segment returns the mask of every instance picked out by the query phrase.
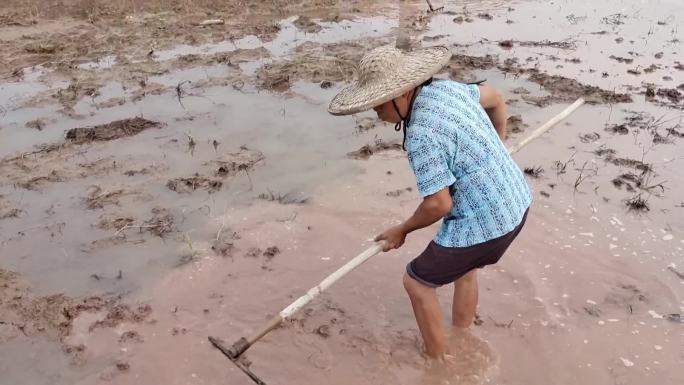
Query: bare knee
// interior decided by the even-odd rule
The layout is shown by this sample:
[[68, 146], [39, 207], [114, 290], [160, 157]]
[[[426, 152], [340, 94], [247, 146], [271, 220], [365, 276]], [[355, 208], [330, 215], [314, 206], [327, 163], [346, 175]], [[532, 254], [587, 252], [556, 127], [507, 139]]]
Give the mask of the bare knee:
[[452, 315], [452, 324], [457, 327], [462, 328], [467, 328], [471, 326], [474, 318], [474, 313], [471, 311], [465, 311], [455, 310]]

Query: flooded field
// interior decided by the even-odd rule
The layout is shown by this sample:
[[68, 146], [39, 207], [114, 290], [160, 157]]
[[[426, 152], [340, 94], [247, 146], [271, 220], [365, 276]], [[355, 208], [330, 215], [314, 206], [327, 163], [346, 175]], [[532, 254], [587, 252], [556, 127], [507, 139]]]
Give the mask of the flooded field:
[[[536, 195], [525, 230], [498, 265], [482, 270], [479, 318], [471, 333], [451, 335], [452, 357], [444, 364], [427, 363], [420, 353], [422, 343], [400, 279], [406, 263], [424, 249], [437, 227], [412, 234], [403, 248], [378, 256], [345, 278], [295, 318], [250, 349], [251, 368], [269, 384], [576, 384], [684, 384], [684, 177], [684, 48], [681, 29], [684, 7], [679, 0], [535, 1], [430, 1], [440, 11], [430, 12], [426, 2], [312, 1], [233, 2], [139, 1], [106, 2], [66, 0], [59, 6], [11, 0], [0, 6], [0, 384], [250, 384], [250, 380], [206, 341], [211, 334], [230, 343], [255, 329], [325, 276], [369, 246], [376, 234], [411, 214], [420, 201], [398, 134], [371, 113], [335, 118], [326, 112], [328, 101], [355, 75], [355, 64], [369, 48], [399, 42], [408, 46], [447, 45], [455, 55], [439, 77], [465, 81], [483, 80], [505, 92], [510, 116], [508, 145], [514, 144], [581, 96], [589, 103], [515, 156]], [[450, 289], [439, 291], [446, 310], [450, 305]], [[216, 18], [224, 23], [201, 25]]]

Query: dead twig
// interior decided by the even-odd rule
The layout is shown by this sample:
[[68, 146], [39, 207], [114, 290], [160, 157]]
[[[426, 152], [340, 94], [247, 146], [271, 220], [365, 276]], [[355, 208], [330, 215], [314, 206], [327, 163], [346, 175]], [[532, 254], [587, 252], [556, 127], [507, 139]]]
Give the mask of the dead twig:
[[669, 270], [675, 274], [678, 278], [684, 280], [684, 273], [683, 273], [679, 271], [674, 267], [672, 266], [668, 266], [668, 270]]
[[[587, 170], [586, 167], [588, 161], [585, 161], [582, 166], [580, 170], [579, 169], [580, 172], [577, 178], [574, 183], [574, 190], [577, 191], [582, 182], [583, 182], [588, 178], [597, 174], [597, 170], [595, 169], [591, 169]], [[585, 175], [585, 171], [593, 171], [593, 175], [588, 173], [586, 174]]]
[[575, 151], [566, 162], [556, 161], [554, 162], [554, 166], [556, 169], [557, 175], [565, 174], [568, 164], [574, 164], [574, 158], [577, 152], [578, 151]]
[[444, 6], [436, 8], [434, 8], [430, 0], [426, 0], [427, 3], [429, 7], [429, 13], [433, 13], [442, 11], [444, 8]]
[[191, 154], [194, 154], [194, 150], [196, 145], [196, 143], [194, 139], [190, 134], [186, 133], [186, 135], [188, 139], [188, 152], [191, 152]]
[[182, 81], [177, 84], [176, 88], [175, 88], [179, 104], [180, 104], [183, 109], [185, 109], [185, 107], [182, 101], [182, 97], [184, 96], [184, 91], [182, 88], [183, 85], [187, 83], [192, 83], [189, 81]]

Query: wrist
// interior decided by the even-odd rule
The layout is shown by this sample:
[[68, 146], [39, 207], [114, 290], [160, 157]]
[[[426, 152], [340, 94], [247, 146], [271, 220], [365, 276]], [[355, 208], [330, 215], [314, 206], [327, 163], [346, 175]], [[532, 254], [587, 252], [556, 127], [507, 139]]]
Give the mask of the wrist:
[[408, 235], [411, 231], [410, 227], [408, 226], [408, 222], [404, 222], [399, 225], [399, 229], [403, 232], [404, 235]]

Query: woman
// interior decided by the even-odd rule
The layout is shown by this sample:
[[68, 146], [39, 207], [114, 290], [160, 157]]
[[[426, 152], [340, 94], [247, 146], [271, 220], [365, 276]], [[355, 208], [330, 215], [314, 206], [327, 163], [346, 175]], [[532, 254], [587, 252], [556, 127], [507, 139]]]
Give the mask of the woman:
[[474, 319], [478, 298], [477, 269], [498, 261], [523, 227], [532, 196], [522, 173], [510, 156], [502, 141], [506, 134], [506, 106], [501, 92], [491, 87], [432, 79], [450, 59], [451, 55], [447, 47], [433, 47], [406, 53], [389, 46], [374, 49], [361, 59], [357, 82], [341, 91], [330, 103], [329, 113], [343, 115], [374, 109], [382, 121], [394, 123], [397, 131], [403, 128], [405, 148], [423, 200], [411, 217], [401, 224], [391, 228], [376, 237], [376, 241], [384, 241], [384, 252], [401, 247], [409, 233], [443, 220], [441, 229], [423, 253], [408, 263], [403, 279], [425, 345], [426, 355], [441, 359], [447, 351], [443, 318], [435, 288], [454, 282], [452, 325], [459, 328], [468, 328]]

